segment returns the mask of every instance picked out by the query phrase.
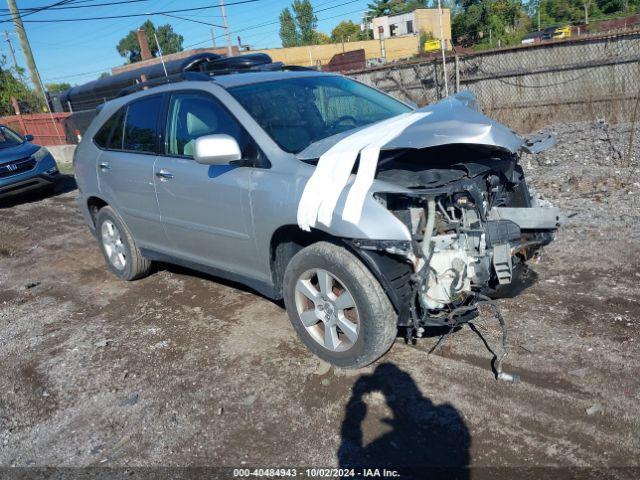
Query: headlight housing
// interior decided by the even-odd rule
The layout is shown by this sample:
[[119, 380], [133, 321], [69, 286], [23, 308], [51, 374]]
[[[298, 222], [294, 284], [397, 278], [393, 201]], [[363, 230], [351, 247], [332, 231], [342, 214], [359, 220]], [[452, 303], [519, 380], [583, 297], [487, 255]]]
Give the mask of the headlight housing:
[[32, 158], [36, 160], [37, 162], [45, 158], [50, 152], [44, 147], [40, 147], [40, 149], [33, 154], [32, 153]]

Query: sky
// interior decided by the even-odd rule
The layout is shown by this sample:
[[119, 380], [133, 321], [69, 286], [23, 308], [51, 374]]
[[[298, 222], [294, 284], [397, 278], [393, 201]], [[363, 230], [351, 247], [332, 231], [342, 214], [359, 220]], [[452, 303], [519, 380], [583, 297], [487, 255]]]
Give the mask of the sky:
[[[207, 23], [222, 25], [218, 0], [139, 0], [133, 3], [60, 10], [49, 9], [23, 18], [26, 30], [43, 83], [66, 82], [73, 84], [81, 84], [96, 78], [103, 72], [110, 71], [111, 67], [126, 63], [126, 59], [120, 56], [116, 49], [118, 41], [149, 18], [157, 25], [171, 24], [176, 32], [184, 36], [183, 49], [210, 47], [213, 43], [210, 26], [160, 15], [147, 15], [138, 17], [72, 22], [32, 23], [27, 20], [46, 20], [150, 13], [208, 6], [212, 8], [187, 12], [178, 12], [170, 14]], [[236, 0], [225, 0], [228, 20], [232, 43], [236, 44], [236, 36], [240, 36], [243, 44], [250, 44], [252, 49], [280, 47], [278, 16], [282, 9], [290, 5], [292, 0], [260, 0], [250, 3], [232, 5]], [[318, 30], [328, 34], [342, 20], [351, 20], [359, 24], [370, 0], [312, 0], [318, 19]], [[4, 39], [4, 31], [8, 31], [20, 66], [26, 67], [13, 22], [1, 21], [0, 26], [0, 55], [5, 55], [10, 64], [11, 59], [7, 43]], [[16, 0], [19, 9], [34, 8], [54, 4], [56, 0]], [[222, 28], [214, 28], [218, 47], [226, 45]], [[107, 4], [109, 0], [80, 0], [76, 5]], [[0, 20], [6, 20], [6, 13], [3, 9], [0, 13]], [[6, 4], [0, 7], [6, 9]]]

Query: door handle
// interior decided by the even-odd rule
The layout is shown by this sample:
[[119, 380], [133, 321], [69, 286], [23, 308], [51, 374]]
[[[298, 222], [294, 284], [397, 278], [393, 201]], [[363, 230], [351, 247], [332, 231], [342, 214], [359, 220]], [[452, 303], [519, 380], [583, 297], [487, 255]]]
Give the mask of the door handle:
[[162, 169], [155, 173], [156, 177], [158, 177], [162, 180], [166, 180], [174, 178], [174, 175], [168, 171], [164, 169]]
[[112, 169], [111, 168], [108, 162], [103, 162], [99, 164], [99, 166], [100, 170], [104, 171]]

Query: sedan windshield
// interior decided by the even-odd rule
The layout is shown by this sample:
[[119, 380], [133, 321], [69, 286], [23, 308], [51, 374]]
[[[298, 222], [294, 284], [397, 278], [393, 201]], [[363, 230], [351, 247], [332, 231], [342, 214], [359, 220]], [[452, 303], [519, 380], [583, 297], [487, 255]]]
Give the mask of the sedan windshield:
[[359, 127], [381, 121], [394, 116], [412, 111], [410, 107], [381, 92], [349, 79], [337, 76], [309, 76], [233, 87], [228, 90], [234, 97], [283, 150], [292, 153], [299, 153], [313, 143], [328, 137]]
[[22, 144], [24, 141], [22, 137], [8, 128], [0, 125], [0, 149], [14, 147]]

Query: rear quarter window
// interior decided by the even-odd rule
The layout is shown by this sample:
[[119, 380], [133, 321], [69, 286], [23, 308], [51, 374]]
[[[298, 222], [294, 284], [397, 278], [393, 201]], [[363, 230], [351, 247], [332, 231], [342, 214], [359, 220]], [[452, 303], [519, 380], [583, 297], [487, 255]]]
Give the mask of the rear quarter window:
[[109, 118], [98, 131], [93, 138], [95, 144], [102, 149], [122, 149], [122, 133], [123, 125], [122, 123], [124, 110], [120, 109]]

